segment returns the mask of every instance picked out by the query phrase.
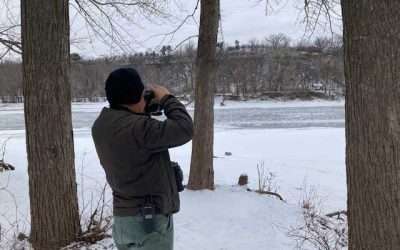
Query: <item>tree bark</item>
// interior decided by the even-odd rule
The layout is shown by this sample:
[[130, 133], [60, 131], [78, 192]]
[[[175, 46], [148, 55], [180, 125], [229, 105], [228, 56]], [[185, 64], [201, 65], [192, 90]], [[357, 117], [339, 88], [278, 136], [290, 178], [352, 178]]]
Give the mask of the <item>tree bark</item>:
[[216, 52], [218, 31], [219, 19], [219, 0], [201, 0], [201, 11], [199, 37], [198, 42], [196, 79], [195, 88], [194, 132], [193, 145], [191, 160], [191, 165], [188, 188], [193, 190], [208, 189], [214, 189], [213, 151], [214, 135], [214, 93], [215, 85], [214, 80], [216, 72]]
[[349, 221], [349, 250], [375, 250], [380, 249], [391, 250], [400, 249], [400, 67], [400, 1], [350, 0], [341, 0], [344, 25], [346, 96], [346, 140], [347, 144], [346, 153]]
[[30, 239], [35, 249], [57, 249], [75, 240], [80, 231], [77, 191], [74, 163], [74, 150], [71, 111], [71, 98], [69, 76], [70, 50], [69, 45], [69, 13], [68, 0], [21, 0], [21, 11], [23, 58], [23, 84], [27, 148], [31, 218], [31, 232]]

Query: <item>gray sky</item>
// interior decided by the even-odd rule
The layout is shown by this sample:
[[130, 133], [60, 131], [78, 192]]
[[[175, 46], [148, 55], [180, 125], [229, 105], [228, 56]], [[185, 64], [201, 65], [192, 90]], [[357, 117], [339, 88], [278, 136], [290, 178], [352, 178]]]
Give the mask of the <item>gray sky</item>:
[[[219, 36], [219, 40], [229, 44], [234, 44], [235, 39], [245, 43], [252, 39], [262, 40], [270, 34], [279, 33], [284, 33], [291, 37], [295, 42], [301, 39], [310, 39], [310, 34], [305, 32], [305, 26], [302, 21], [304, 16], [301, 8], [305, 1], [295, 0], [276, 1], [281, 4], [275, 4], [274, 8], [267, 15], [266, 10], [266, 2], [258, 0], [221, 0], [222, 31]], [[191, 19], [172, 36], [165, 36], [161, 35], [174, 30], [186, 16], [192, 13], [196, 4], [197, 0], [174, 0], [168, 11], [177, 17], [170, 20], [165, 20], [155, 19], [156, 24], [143, 19], [140, 27], [127, 24], [135, 42], [133, 42], [133, 49], [137, 51], [144, 51], [152, 49], [159, 50], [159, 45], [172, 45], [173, 47], [188, 37], [198, 33], [198, 23], [200, 10], [197, 11], [196, 18], [197, 22]], [[77, 48], [73, 46], [73, 50], [86, 56], [113, 55], [121, 52], [114, 46], [108, 46], [93, 38], [92, 43], [87, 43], [79, 44]], [[321, 25], [316, 30], [314, 36], [331, 36], [329, 25]], [[340, 21], [336, 21], [333, 28], [335, 33], [341, 33], [341, 25]], [[75, 33], [76, 37], [87, 37], [87, 33]]]
[[[266, 2], [261, 0], [221, 0], [222, 31], [219, 36], [219, 40], [232, 45], [236, 39], [244, 43], [252, 39], [262, 40], [270, 34], [279, 33], [285, 33], [295, 41], [302, 39], [310, 39], [310, 34], [305, 32], [305, 26], [302, 22], [303, 18], [303, 12], [301, 8], [304, 0], [271, 0], [279, 3], [266, 15]], [[158, 50], [161, 45], [170, 45], [174, 46], [188, 37], [198, 34], [198, 23], [200, 10], [196, 11], [195, 20], [190, 19], [172, 36], [162, 35], [175, 30], [185, 17], [193, 12], [197, 0], [172, 0], [165, 11], [170, 14], [169, 18], [154, 18], [150, 20], [139, 15], [132, 14], [132, 18], [136, 24], [129, 23], [125, 20], [116, 19], [123, 30], [123, 34], [126, 44], [124, 51], [129, 53], [142, 52], [153, 49]], [[71, 28], [72, 52], [76, 52], [87, 58], [122, 54], [121, 49], [113, 43], [105, 44], [100, 37], [93, 34], [82, 19], [77, 15], [75, 10], [71, 7]], [[19, 22], [19, 0], [8, 0], [10, 8], [8, 12], [13, 12], [13, 17], [6, 13], [6, 8], [0, 8], [0, 27], [10, 23]], [[314, 36], [331, 36], [329, 25], [321, 25], [315, 32]], [[334, 21], [334, 33], [341, 33], [341, 21]]]

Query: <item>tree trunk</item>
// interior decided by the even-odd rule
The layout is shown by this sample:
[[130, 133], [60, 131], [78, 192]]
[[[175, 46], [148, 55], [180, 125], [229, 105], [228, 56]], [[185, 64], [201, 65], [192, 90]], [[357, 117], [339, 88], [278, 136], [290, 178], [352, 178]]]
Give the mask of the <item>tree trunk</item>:
[[31, 241], [35, 250], [48, 249], [57, 249], [73, 241], [79, 233], [80, 229], [76, 181], [74, 165], [74, 150], [71, 111], [71, 98], [69, 78], [69, 13], [68, 0], [22, 0], [21, 4], [23, 59], [23, 88], [25, 99], [25, 118], [28, 160], [29, 188], [31, 216]]
[[219, 0], [201, 0], [201, 9], [200, 26], [197, 56], [197, 68], [195, 90], [194, 134], [190, 173], [188, 187], [190, 189], [196, 190], [203, 189], [214, 189], [213, 151], [214, 135], [214, 85], [214, 81], [216, 70], [216, 52], [219, 18]]
[[400, 67], [400, 1], [352, 0], [342, 0], [342, 6], [344, 26], [346, 92], [346, 154], [349, 221], [349, 250], [376, 250], [380, 249], [391, 250], [400, 249]]

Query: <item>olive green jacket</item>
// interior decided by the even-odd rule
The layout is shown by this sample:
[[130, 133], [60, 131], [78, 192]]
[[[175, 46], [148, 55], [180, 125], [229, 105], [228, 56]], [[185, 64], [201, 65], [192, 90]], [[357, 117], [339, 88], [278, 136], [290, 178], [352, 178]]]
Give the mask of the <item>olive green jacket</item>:
[[193, 122], [184, 105], [170, 95], [165, 97], [161, 101], [167, 119], [163, 121], [156, 120], [145, 114], [133, 113], [126, 109], [116, 109], [104, 108], [92, 127], [92, 134], [97, 153], [106, 175], [107, 181], [113, 190], [113, 199], [114, 215], [121, 216], [130, 216], [139, 214], [141, 208], [149, 197], [156, 206], [156, 212], [160, 214], [170, 214], [178, 212], [180, 208], [180, 202], [177, 190], [174, 171], [171, 165], [168, 149], [185, 144], [191, 140], [193, 135]]

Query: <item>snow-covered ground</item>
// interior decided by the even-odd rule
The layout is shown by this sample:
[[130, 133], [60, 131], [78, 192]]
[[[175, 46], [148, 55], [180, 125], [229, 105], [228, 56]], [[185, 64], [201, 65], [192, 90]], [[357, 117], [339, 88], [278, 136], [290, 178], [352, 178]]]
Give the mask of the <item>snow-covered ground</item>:
[[[176, 249], [206, 250], [279, 249], [293, 249], [294, 243], [286, 234], [301, 218], [299, 202], [306, 192], [305, 187], [313, 186], [322, 199], [323, 209], [325, 213], [346, 209], [345, 158], [345, 141], [343, 124], [344, 120], [343, 102], [330, 102], [315, 101], [311, 102], [290, 102], [286, 103], [268, 102], [229, 103], [224, 107], [217, 107], [216, 115], [217, 125], [215, 137], [215, 175], [216, 191], [182, 192], [182, 211], [175, 216], [175, 229]], [[28, 182], [24, 131], [17, 127], [13, 130], [0, 130], [0, 141], [12, 136], [7, 145], [6, 161], [16, 166], [16, 172], [0, 173], [0, 187], [7, 184], [13, 195], [0, 191], [0, 222], [4, 227], [15, 220], [15, 201], [18, 206], [17, 218], [21, 223], [29, 221]], [[81, 205], [98, 196], [105, 181], [104, 174], [96, 155], [88, 126], [81, 124], [75, 130], [77, 180]], [[240, 175], [245, 172], [249, 177], [249, 187], [253, 189], [257, 187], [257, 167], [262, 164], [275, 175], [274, 184], [287, 202], [282, 202], [275, 198], [250, 192], [235, 186]], [[191, 144], [171, 150], [171, 158], [183, 166], [186, 181], [189, 173]], [[21, 105], [0, 106], [0, 118], [6, 118], [7, 122], [18, 122], [18, 112], [23, 112]], [[103, 104], [73, 104], [74, 114], [97, 114]], [[248, 123], [264, 123], [273, 121], [279, 125], [272, 129], [267, 126], [254, 127], [233, 122], [242, 111]], [[302, 126], [298, 121], [309, 120], [310, 125]], [[102, 245], [112, 245], [112, 240], [105, 240]], [[318, 113], [323, 113], [324, 126], [319, 126], [322, 114]], [[260, 120], [258, 114], [265, 116], [265, 120]], [[232, 156], [226, 156], [224, 152], [231, 152]], [[294, 125], [280, 127], [285, 123]], [[112, 198], [108, 189], [107, 198]], [[233, 113], [232, 119], [225, 118]], [[227, 112], [217, 112], [220, 108]]]

